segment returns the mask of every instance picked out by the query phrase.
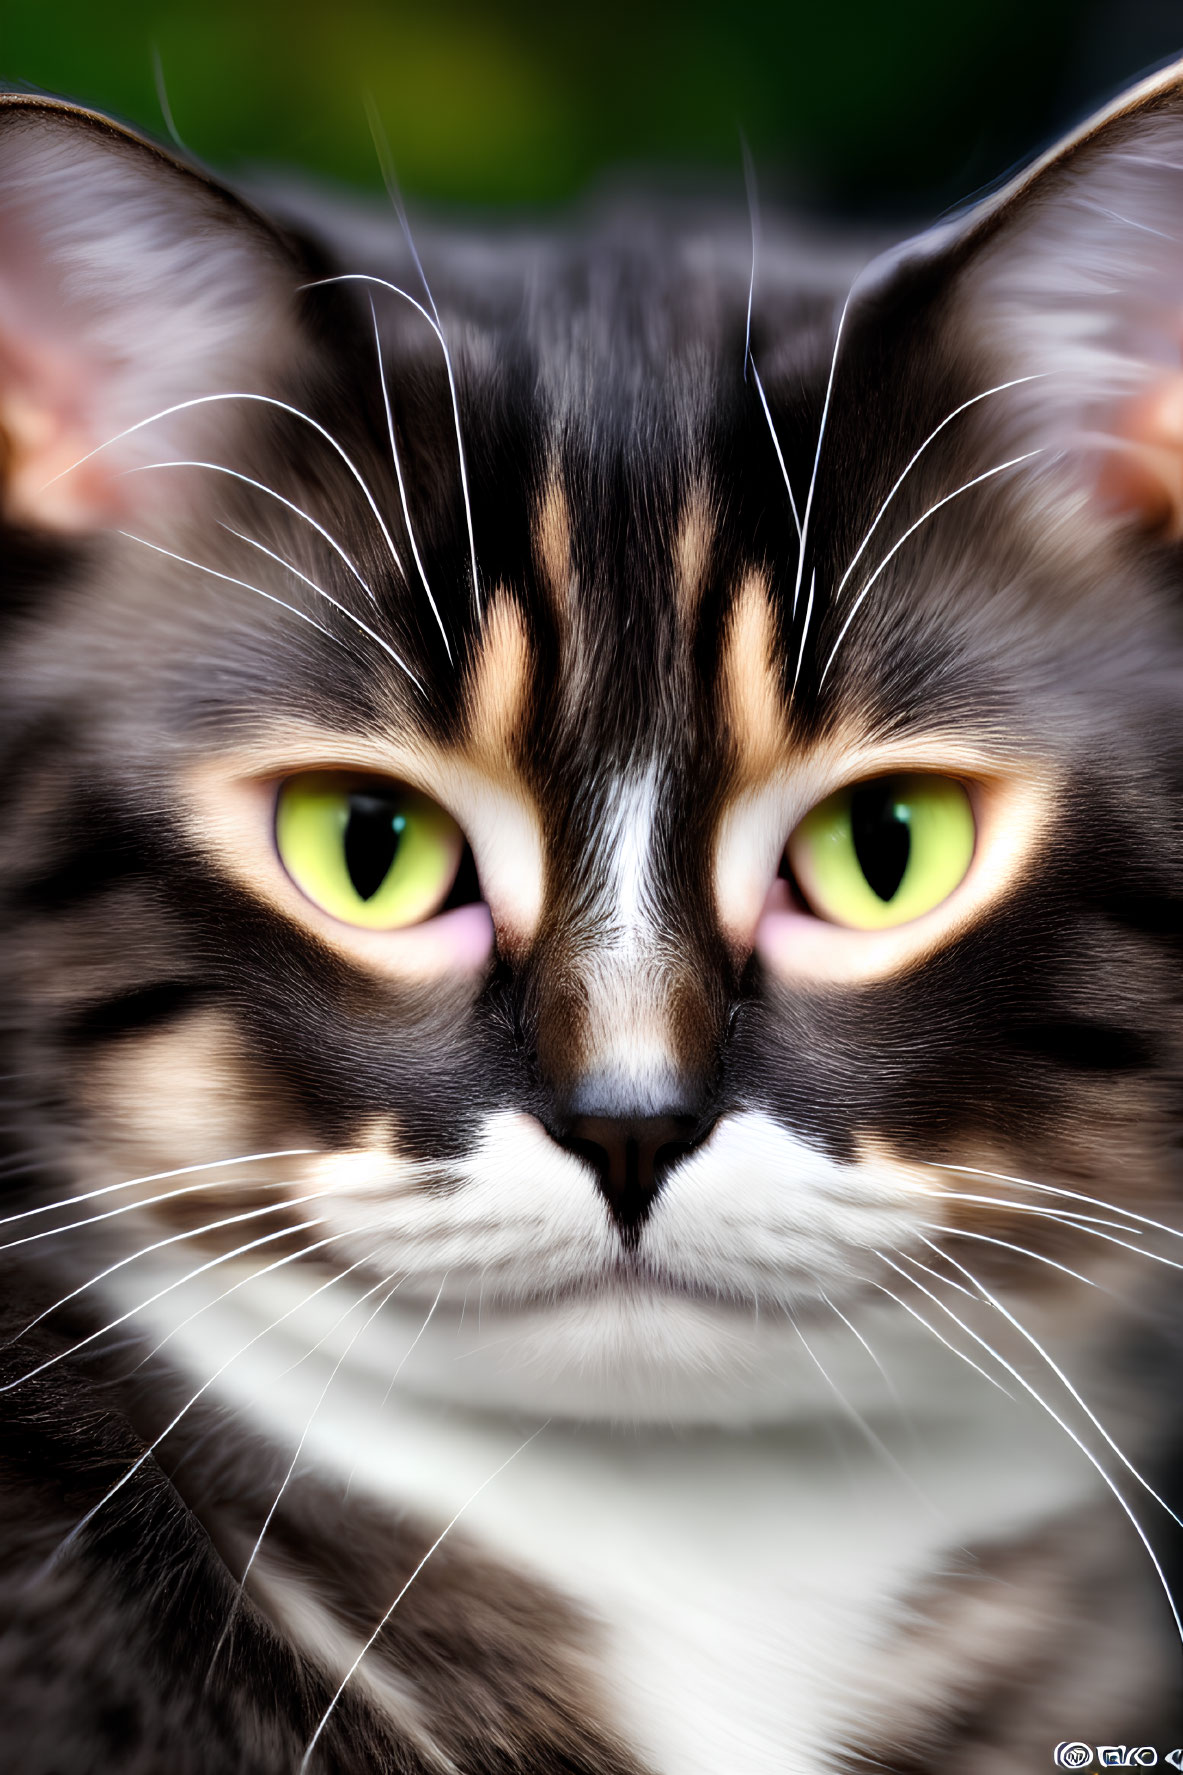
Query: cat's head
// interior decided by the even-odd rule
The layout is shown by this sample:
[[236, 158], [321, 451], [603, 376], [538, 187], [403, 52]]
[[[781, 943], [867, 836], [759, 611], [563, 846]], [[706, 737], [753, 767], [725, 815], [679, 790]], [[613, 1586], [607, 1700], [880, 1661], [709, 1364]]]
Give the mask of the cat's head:
[[1139, 1206], [1168, 1194], [1179, 1062], [1179, 535], [1183, 528], [1183, 80], [1178, 70], [1142, 88], [985, 205], [858, 274], [767, 220], [750, 307], [747, 223], [611, 213], [555, 234], [426, 235], [427, 286], [393, 216], [278, 225], [163, 153], [89, 113], [18, 98], [0, 108], [0, 428], [5, 442], [4, 989], [10, 1138], [38, 1193], [85, 1192], [132, 1290], [165, 1259], [223, 1289], [384, 1289], [428, 1325], [406, 1378], [443, 1391], [559, 1411], [688, 1416], [780, 1410], [799, 1330], [875, 1303], [941, 1321], [924, 1294], [965, 1273], [1072, 1302], [1113, 1247], [1080, 1197]]

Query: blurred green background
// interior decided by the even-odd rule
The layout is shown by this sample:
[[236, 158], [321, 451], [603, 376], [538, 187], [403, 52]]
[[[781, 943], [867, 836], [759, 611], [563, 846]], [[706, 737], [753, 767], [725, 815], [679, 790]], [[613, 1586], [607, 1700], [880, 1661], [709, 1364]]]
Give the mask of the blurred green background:
[[364, 109], [371, 93], [389, 135], [400, 179], [409, 194], [436, 204], [517, 206], [558, 202], [623, 168], [641, 167], [739, 186], [740, 130], [749, 139], [764, 182], [846, 212], [937, 209], [966, 195], [1129, 77], [1183, 46], [1183, 0], [836, 0], [735, 0], [604, 0], [597, 8], [564, 6], [560, 0], [287, 0], [44, 0], [0, 0], [0, 79], [69, 94], [164, 133], [153, 58], [158, 56], [176, 129], [194, 154], [229, 171], [244, 165], [297, 165], [352, 184], [376, 186], [379, 175]]

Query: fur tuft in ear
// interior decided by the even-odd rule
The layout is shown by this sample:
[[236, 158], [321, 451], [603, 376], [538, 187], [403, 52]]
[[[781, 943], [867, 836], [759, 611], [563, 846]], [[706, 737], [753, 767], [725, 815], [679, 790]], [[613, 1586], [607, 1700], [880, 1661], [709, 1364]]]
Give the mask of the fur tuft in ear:
[[[9, 522], [41, 528], [77, 530], [118, 524], [148, 500], [159, 510], [159, 478], [122, 473], [138, 463], [200, 454], [200, 440], [224, 431], [228, 417], [223, 403], [174, 413], [104, 449], [110, 439], [162, 410], [203, 395], [232, 391], [263, 392], [268, 375], [291, 345], [293, 294], [300, 271], [282, 240], [264, 221], [218, 186], [116, 124], [66, 104], [6, 94], [0, 101], [0, 429], [3, 514]], [[186, 477], [174, 476], [167, 497], [184, 503]]]
[[1183, 535], [1183, 67], [1182, 62], [1132, 89], [970, 216], [951, 251], [961, 262], [959, 323], [1009, 375], [1036, 377], [1014, 396], [1025, 447], [1046, 449], [1048, 463], [1070, 462], [1076, 485], [1098, 514], [1108, 510], [1173, 535]]

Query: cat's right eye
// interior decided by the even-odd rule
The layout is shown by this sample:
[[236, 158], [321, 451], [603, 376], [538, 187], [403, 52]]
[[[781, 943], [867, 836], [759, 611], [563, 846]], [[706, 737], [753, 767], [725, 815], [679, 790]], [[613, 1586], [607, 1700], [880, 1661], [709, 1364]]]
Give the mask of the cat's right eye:
[[444, 909], [460, 875], [466, 852], [465, 837], [456, 822], [441, 806], [415, 789], [381, 778], [327, 771], [310, 771], [287, 779], [279, 788], [275, 819], [275, 845], [289, 877], [310, 901], [344, 924], [376, 931], [392, 931], [421, 923]]
[[940, 905], [964, 880], [974, 855], [976, 834], [973, 808], [967, 789], [956, 779], [932, 773], [908, 772], [875, 778], [840, 789], [807, 813], [789, 840], [786, 857], [792, 877], [811, 911], [831, 923], [861, 930], [883, 929], [905, 924]]

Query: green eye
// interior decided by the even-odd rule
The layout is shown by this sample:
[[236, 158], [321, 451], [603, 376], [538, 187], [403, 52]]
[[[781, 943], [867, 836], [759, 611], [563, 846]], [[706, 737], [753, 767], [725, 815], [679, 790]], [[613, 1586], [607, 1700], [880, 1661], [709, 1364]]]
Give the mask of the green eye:
[[800, 890], [814, 913], [832, 922], [860, 930], [902, 925], [941, 904], [964, 879], [974, 855], [975, 823], [969, 796], [959, 781], [937, 775], [912, 773], [882, 777], [836, 791], [807, 814], [790, 838], [786, 857]]
[[464, 850], [464, 837], [453, 819], [441, 807], [417, 791], [376, 778], [368, 779], [328, 772], [310, 772], [288, 779], [279, 790], [275, 829], [277, 850], [290, 877], [310, 900], [344, 923], [369, 929], [390, 930], [422, 922], [441, 908], [455, 882]]

